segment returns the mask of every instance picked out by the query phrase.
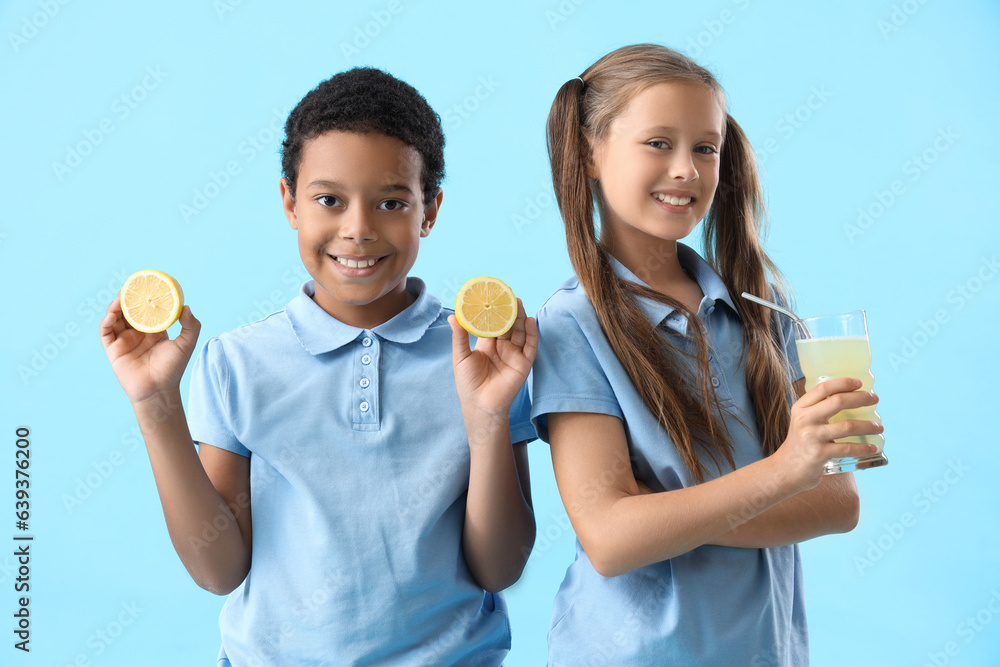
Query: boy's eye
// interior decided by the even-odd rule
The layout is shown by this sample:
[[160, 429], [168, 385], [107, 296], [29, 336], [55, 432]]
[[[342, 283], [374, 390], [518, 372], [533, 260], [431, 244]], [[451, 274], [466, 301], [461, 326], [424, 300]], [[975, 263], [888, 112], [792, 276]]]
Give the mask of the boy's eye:
[[382, 202], [379, 206], [380, 210], [394, 211], [402, 209], [405, 205], [405, 203], [398, 200], [389, 200]]
[[327, 207], [335, 207], [340, 203], [338, 198], [334, 196], [330, 195], [324, 195], [317, 197], [316, 201], [322, 206]]

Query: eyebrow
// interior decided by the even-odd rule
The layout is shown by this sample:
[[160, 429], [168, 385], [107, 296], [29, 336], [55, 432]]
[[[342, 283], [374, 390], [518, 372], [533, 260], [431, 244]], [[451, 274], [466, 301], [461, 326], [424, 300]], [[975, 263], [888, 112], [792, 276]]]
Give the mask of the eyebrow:
[[[335, 190], [340, 189], [340, 190], [347, 189], [344, 185], [335, 181], [321, 180], [314, 180], [305, 187], [310, 188], [316, 187]], [[380, 192], [388, 193], [395, 192], [406, 192], [412, 195], [416, 195], [409, 187], [401, 183], [388, 183], [380, 188]]]
[[[665, 126], [655, 126], [646, 129], [643, 133], [645, 134], [662, 132], [669, 133], [675, 133], [680, 131], [676, 128]], [[721, 140], [722, 136], [719, 132], [712, 130], [701, 132], [699, 136], [709, 137]]]

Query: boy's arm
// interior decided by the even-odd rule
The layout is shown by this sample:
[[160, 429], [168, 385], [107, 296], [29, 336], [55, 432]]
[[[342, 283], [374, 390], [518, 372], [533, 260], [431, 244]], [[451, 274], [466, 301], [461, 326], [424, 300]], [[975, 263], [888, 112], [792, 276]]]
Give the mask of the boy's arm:
[[221, 594], [230, 592], [246, 577], [250, 561], [249, 460], [230, 453], [220, 454], [211, 447], [202, 447], [201, 460], [195, 449], [182, 407], [179, 383], [197, 341], [200, 325], [188, 307], [184, 307], [180, 320], [182, 331], [173, 341], [163, 332], [150, 334], [138, 332], [128, 325], [122, 314], [120, 300], [116, 296], [100, 325], [101, 341], [116, 376], [132, 403], [149, 455], [170, 536], [180, 558], [197, 583], [208, 590]]
[[146, 445], [171, 541], [183, 564], [198, 585], [215, 594], [227, 594], [241, 584], [249, 570], [251, 554], [249, 472], [249, 458], [203, 443], [195, 450], [177, 390], [155, 396], [133, 405]]
[[526, 318], [523, 307], [518, 300], [518, 318], [510, 331], [497, 339], [479, 339], [475, 351], [470, 350], [468, 334], [458, 325], [453, 315], [448, 318], [453, 330], [453, 357], [455, 376], [470, 448], [470, 475], [463, 538], [464, 557], [474, 578], [486, 591], [497, 592], [513, 584], [520, 576], [534, 542], [535, 524], [531, 504], [525, 443], [511, 444], [509, 416], [511, 404], [526, 380], [537, 349], [537, 328], [533, 318]]
[[486, 591], [497, 592], [507, 588], [518, 580], [532, 548], [535, 536], [535, 523], [531, 502], [526, 442], [511, 445], [506, 423], [501, 434], [488, 435], [480, 430], [481, 435], [474, 442], [470, 439], [471, 458], [469, 487], [463, 536], [463, 552], [470, 570], [476, 580]]

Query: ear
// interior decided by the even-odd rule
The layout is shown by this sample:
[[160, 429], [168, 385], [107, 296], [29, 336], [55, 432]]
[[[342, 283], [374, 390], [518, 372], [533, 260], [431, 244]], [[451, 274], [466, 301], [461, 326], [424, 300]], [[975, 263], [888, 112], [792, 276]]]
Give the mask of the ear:
[[292, 189], [287, 179], [283, 177], [280, 180], [280, 191], [283, 203], [283, 209], [292, 229], [298, 229], [297, 215], [296, 210], [296, 203]]
[[436, 195], [429, 204], [425, 206], [423, 219], [421, 223], [420, 233], [420, 237], [424, 237], [428, 236], [435, 223], [443, 198], [443, 190], [439, 188]]

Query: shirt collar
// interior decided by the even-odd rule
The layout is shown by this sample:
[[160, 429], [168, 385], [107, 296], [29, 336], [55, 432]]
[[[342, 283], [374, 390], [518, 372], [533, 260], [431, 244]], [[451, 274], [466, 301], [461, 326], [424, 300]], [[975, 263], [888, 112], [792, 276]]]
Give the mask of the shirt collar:
[[[677, 247], [678, 258], [682, 267], [695, 279], [704, 295], [712, 302], [705, 305], [711, 306], [718, 301], [725, 303], [738, 317], [738, 312], [721, 278], [706, 260], [690, 247], [678, 242]], [[672, 307], [656, 300], [643, 297], [636, 297], [637, 303], [654, 327], [659, 325], [676, 311]], [[606, 254], [616, 275], [623, 279], [649, 287], [645, 282], [640, 279], [612, 255]]]
[[[324, 311], [312, 298], [315, 292], [314, 280], [308, 280], [301, 286], [299, 294], [286, 306], [285, 311], [293, 330], [301, 345], [313, 355], [329, 352], [357, 339], [366, 330], [345, 324]], [[398, 343], [410, 343], [418, 341], [440, 314], [442, 308], [439, 300], [428, 292], [424, 283], [420, 278], [408, 277], [405, 289], [416, 297], [414, 303], [389, 320], [370, 330], [380, 337]]]

